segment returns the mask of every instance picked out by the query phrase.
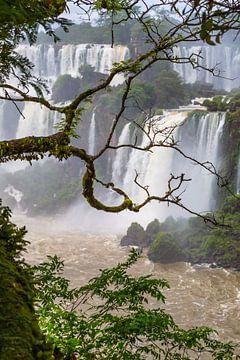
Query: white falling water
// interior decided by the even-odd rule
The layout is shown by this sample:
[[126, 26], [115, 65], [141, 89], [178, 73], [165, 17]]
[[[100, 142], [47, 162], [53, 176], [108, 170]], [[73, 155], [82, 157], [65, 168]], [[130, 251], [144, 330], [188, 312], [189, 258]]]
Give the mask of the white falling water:
[[217, 46], [193, 46], [189, 47], [183, 46], [179, 47], [175, 47], [173, 55], [176, 60], [182, 58], [189, 58], [192, 54], [196, 54], [195, 59], [200, 55], [198, 58], [199, 64], [209, 69], [217, 68], [220, 72], [221, 77], [214, 77], [210, 72], [203, 70], [195, 69], [188, 63], [183, 64], [173, 63], [173, 69], [179, 73], [185, 82], [192, 83], [196, 82], [196, 81], [212, 83], [215, 88], [222, 89], [229, 91], [240, 86], [240, 76], [239, 72], [240, 64], [240, 47], [234, 46], [224, 46], [219, 45]]
[[[28, 45], [20, 45], [17, 50], [21, 55], [26, 56], [35, 66], [33, 73], [36, 76], [44, 78], [48, 80], [49, 84], [53, 83], [59, 75], [68, 74], [74, 77], [80, 76], [79, 68], [84, 65], [89, 65], [93, 66], [95, 70], [104, 74], [108, 74], [114, 62], [125, 60], [130, 57], [129, 49], [125, 46], [119, 45], [112, 47], [108, 44], [92, 44], [64, 45], [60, 47], [52, 45], [41, 44], [29, 47]], [[213, 83], [215, 88], [230, 90], [240, 86], [240, 78], [239, 74], [240, 60], [240, 47], [236, 46], [229, 46], [220, 45], [216, 46], [196, 46], [186, 47], [188, 46], [174, 47], [174, 59], [183, 57], [188, 58], [193, 54], [200, 54], [199, 62], [201, 65], [211, 69], [216, 66], [221, 72], [221, 77], [214, 77], [210, 72], [193, 69], [190, 64], [180, 64], [174, 63], [173, 67], [181, 76], [186, 82], [191, 83], [198, 81]], [[124, 77], [121, 73], [113, 80], [112, 85], [117, 85], [124, 81]]]
[[22, 115], [19, 115], [18, 127], [16, 138], [18, 138], [35, 135], [33, 136], [45, 136], [52, 133], [56, 124], [60, 117], [58, 113], [49, 110], [45, 107], [35, 103], [26, 102]]
[[[177, 138], [179, 141], [179, 146], [185, 154], [201, 162], [208, 162], [212, 163], [217, 171], [220, 167], [220, 142], [225, 120], [225, 113], [205, 113], [199, 118], [194, 115], [189, 117], [183, 126], [178, 129]], [[213, 210], [214, 199], [212, 197], [213, 189], [216, 179], [216, 177], [206, 170], [181, 156], [176, 156], [173, 165], [173, 170], [179, 173], [185, 173], [187, 178], [193, 179], [188, 183], [186, 185], [186, 190], [182, 197], [186, 205], [199, 212], [204, 212]], [[191, 126], [194, 131], [193, 133], [194, 137], [190, 136], [191, 132]], [[205, 165], [210, 167], [212, 166], [207, 164]]]
[[3, 140], [4, 129], [3, 126], [4, 108], [5, 101], [4, 103], [4, 101], [0, 101], [0, 140]]
[[[59, 75], [68, 74], [74, 77], [80, 76], [79, 70], [82, 65], [92, 65], [96, 71], [106, 74], [109, 72], [114, 62], [118, 62], [126, 59], [129, 55], [129, 51], [127, 47], [118, 45], [112, 48], [110, 45], [90, 45], [86, 44], [74, 45], [64, 45], [59, 48], [49, 45], [41, 45], [30, 46], [21, 44], [18, 48], [18, 52], [22, 55], [27, 57], [34, 65], [33, 74], [38, 77], [46, 79], [49, 85], [53, 84]], [[19, 116], [17, 134], [17, 138], [32, 135], [47, 135], [53, 132], [53, 127], [58, 121], [60, 116], [53, 112], [49, 112], [45, 107], [30, 102], [25, 104], [23, 112], [23, 116]], [[124, 76], [120, 74], [111, 85], [117, 85], [124, 81]], [[95, 119], [93, 118], [91, 123], [94, 128], [90, 133], [90, 136], [94, 136], [95, 130]], [[89, 140], [93, 149], [94, 145], [95, 137]], [[0, 116], [0, 131], [1, 129], [1, 117]], [[1, 116], [1, 108], [0, 115]]]
[[[60, 47], [52, 45], [38, 45], [30, 46], [22, 44], [18, 47], [18, 51], [21, 55], [26, 57], [34, 64], [33, 75], [46, 80], [50, 88], [59, 75], [68, 74], [74, 77], [80, 76], [79, 70], [82, 65], [89, 65], [93, 66], [94, 70], [108, 75], [113, 63], [125, 60], [129, 57], [129, 51], [127, 47], [123, 46], [115, 46], [112, 49], [110, 45], [90, 45], [86, 44], [74, 45], [64, 45]], [[20, 138], [27, 136], [45, 136], [54, 132], [54, 127], [62, 117], [56, 112], [52, 112], [43, 106], [30, 102], [26, 102], [21, 114], [17, 115], [18, 126], [16, 134], [13, 134], [12, 137]], [[6, 170], [13, 172], [25, 168], [28, 163], [19, 161], [5, 166]], [[95, 119], [93, 119], [90, 134], [91, 138], [90, 140], [92, 153], [94, 151], [95, 141]], [[3, 139], [4, 130], [3, 127], [3, 112], [4, 102], [0, 103], [0, 139]], [[112, 85], [117, 85], [124, 81], [124, 75], [121, 74], [113, 80]]]
[[13, 185], [9, 185], [4, 189], [4, 193], [5, 192], [10, 196], [14, 198], [16, 202], [19, 209], [20, 209], [20, 203], [23, 196], [23, 193], [17, 189], [12, 186]]
[[[136, 171], [139, 175], [138, 180], [142, 186], [147, 186], [151, 195], [163, 196], [168, 189], [168, 180], [171, 174], [178, 176], [184, 173], [186, 178], [192, 179], [192, 181], [183, 184], [182, 189], [184, 192], [181, 197], [184, 204], [194, 211], [203, 212], [213, 210], [213, 200], [212, 195], [215, 184], [215, 177], [206, 170], [195, 164], [191, 161], [181, 156], [171, 148], [161, 147], [155, 147], [152, 152], [143, 153], [142, 151], [132, 150], [126, 161], [126, 152], [119, 152], [115, 158], [113, 165], [113, 178], [116, 183], [123, 185], [132, 199], [136, 202], [142, 201], [147, 194], [138, 186], [134, 182]], [[173, 136], [179, 143], [179, 147], [185, 154], [201, 162], [210, 161], [218, 170], [221, 160], [219, 156], [220, 150], [220, 142], [225, 120], [225, 113], [204, 113], [197, 118], [194, 116], [190, 116], [185, 112], [178, 113], [171, 113], [159, 119], [156, 125], [158, 130], [166, 128], [173, 129]], [[167, 215], [187, 216], [182, 210], [173, 206], [168, 207], [151, 204], [151, 213], [150, 218], [155, 216], [164, 219]], [[126, 124], [119, 139], [119, 143], [128, 142], [129, 130]], [[142, 148], [148, 144], [148, 139], [144, 136], [141, 144]], [[164, 135], [160, 133], [156, 141], [164, 140]], [[144, 213], [144, 216], [149, 218], [149, 214]]]
[[[112, 175], [113, 183], [116, 185], [121, 186], [122, 182], [122, 177], [123, 169], [125, 168], [128, 158], [129, 150], [125, 148], [121, 148], [117, 150], [114, 160], [112, 168]], [[130, 137], [130, 131], [131, 123], [127, 123], [124, 127], [119, 138], [117, 146], [118, 145], [124, 145], [131, 144]]]
[[[147, 186], [151, 194], [151, 195], [162, 196], [167, 190], [168, 179], [171, 172], [171, 167], [173, 152], [171, 149], [163, 147], [154, 147], [151, 152], [145, 152], [136, 150], [132, 150], [127, 166], [127, 170], [123, 182], [124, 185], [129, 191], [130, 196], [136, 201], [142, 201], [147, 194], [138, 186], [133, 181], [137, 172], [139, 174], [138, 179], [139, 183], [143, 186]], [[184, 111], [179, 113], [169, 114], [163, 117], [159, 117], [159, 120], [154, 125], [153, 131], [160, 131], [158, 135], [155, 139], [155, 142], [159, 143], [165, 139], [166, 133], [159, 130], [167, 129], [167, 132], [176, 132], [177, 127], [183, 122], [187, 115]], [[141, 147], [144, 148], [149, 142], [148, 136], [143, 136]], [[153, 132], [149, 134], [153, 137]]]
[[[56, 80], [59, 75], [68, 74], [74, 77], [80, 77], [80, 68], [84, 65], [89, 65], [93, 67], [95, 71], [105, 74], [108, 74], [113, 65], [113, 63], [125, 60], [129, 57], [129, 49], [125, 46], [119, 45], [112, 47], [108, 44], [83, 44], [75, 45], [71, 44], [58, 47], [51, 45], [45, 45], [42, 44], [29, 47], [28, 45], [20, 45], [18, 48], [18, 52], [29, 59], [35, 66], [33, 72], [35, 76], [47, 79], [50, 85]], [[113, 80], [112, 85], [118, 85], [124, 81], [124, 75], [120, 74]]]
[[90, 120], [89, 135], [89, 141], [88, 148], [89, 154], [94, 154], [95, 149], [96, 135], [95, 137], [96, 127], [95, 114], [95, 110], [94, 108], [92, 115], [91, 122]]

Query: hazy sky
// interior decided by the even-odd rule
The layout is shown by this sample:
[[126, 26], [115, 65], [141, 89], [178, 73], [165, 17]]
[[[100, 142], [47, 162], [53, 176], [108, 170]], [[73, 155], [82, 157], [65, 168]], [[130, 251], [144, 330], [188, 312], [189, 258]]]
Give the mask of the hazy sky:
[[[77, 22], [84, 21], [82, 20], [88, 21], [88, 19], [86, 15], [84, 15], [83, 11], [82, 11], [76, 6], [72, 4], [68, 5], [71, 13], [67, 12], [63, 13], [63, 16], [72, 20], [73, 21], [79, 23]], [[145, 0], [145, 2], [149, 5], [151, 5], [160, 2], [156, 0]]]

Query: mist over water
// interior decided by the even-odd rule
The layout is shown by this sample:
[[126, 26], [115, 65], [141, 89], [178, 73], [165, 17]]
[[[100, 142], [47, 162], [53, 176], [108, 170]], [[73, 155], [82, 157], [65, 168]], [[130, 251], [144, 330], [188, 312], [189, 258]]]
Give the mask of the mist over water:
[[[213, 327], [218, 330], [221, 340], [227, 340], [239, 341], [240, 331], [239, 325], [240, 317], [239, 309], [240, 303], [240, 273], [229, 270], [219, 269], [211, 269], [207, 266], [192, 266], [186, 263], [180, 263], [165, 265], [151, 263], [145, 255], [132, 269], [132, 273], [137, 276], [150, 273], [159, 278], [165, 278], [170, 283], [170, 289], [164, 291], [168, 301], [162, 306], [172, 314], [176, 322], [183, 327], [191, 327], [204, 325]], [[26, 238], [30, 241], [28, 252], [25, 257], [30, 263], [38, 263], [46, 259], [46, 256], [56, 254], [65, 260], [65, 275], [70, 279], [73, 286], [80, 286], [99, 273], [99, 269], [115, 266], [118, 262], [126, 259], [130, 248], [120, 248], [120, 237], [111, 233], [105, 234], [100, 234], [78, 231], [70, 225], [66, 226], [56, 219], [30, 219], [24, 216], [16, 216], [14, 220], [20, 225], [26, 224], [28, 231]], [[80, 215], [78, 223], [82, 222]]]

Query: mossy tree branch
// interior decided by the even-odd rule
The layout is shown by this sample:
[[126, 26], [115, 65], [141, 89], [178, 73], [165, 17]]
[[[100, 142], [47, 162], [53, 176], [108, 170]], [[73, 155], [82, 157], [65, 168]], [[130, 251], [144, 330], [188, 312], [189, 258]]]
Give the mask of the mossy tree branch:
[[[116, 150], [122, 147], [129, 147], [142, 151], [152, 151], [154, 147], [169, 147], [179, 151], [172, 136], [172, 130], [165, 134], [165, 140], [157, 141], [158, 133], [154, 132], [152, 137], [148, 134], [149, 144], [143, 148], [131, 143], [118, 146], [112, 144], [113, 136], [120, 121], [123, 117], [133, 80], [155, 63], [159, 61], [169, 61], [175, 63], [189, 63], [195, 68], [201, 68], [216, 75], [216, 68], [208, 68], [200, 63], [201, 54], [193, 54], [188, 57], [178, 57], [174, 55], [174, 47], [184, 42], [196, 41], [201, 40], [210, 45], [220, 42], [222, 35], [228, 31], [240, 29], [239, 12], [235, 5], [231, 2], [220, 3], [216, 1], [211, 2], [203, 0], [193, 2], [172, 0], [149, 6], [145, 1], [137, 0], [124, 2], [120, 1], [114, 2], [106, 2], [113, 5], [105, 7], [101, 1], [75, 1], [80, 7], [85, 6], [89, 11], [95, 7], [97, 11], [115, 14], [122, 11], [125, 15], [121, 21], [132, 20], [139, 23], [144, 31], [146, 41], [148, 45], [147, 50], [141, 54], [137, 54], [132, 58], [114, 65], [106, 79], [79, 94], [69, 103], [63, 106], [57, 106], [53, 104], [43, 96], [33, 96], [29, 94], [28, 87], [29, 73], [21, 87], [9, 84], [2, 80], [0, 86], [4, 91], [8, 91], [7, 95], [3, 93], [0, 98], [17, 102], [32, 102], [37, 103], [47, 108], [51, 111], [56, 111], [63, 115], [61, 130], [52, 135], [35, 137], [31, 136], [20, 139], [13, 139], [9, 141], [0, 141], [0, 162], [19, 159], [31, 161], [47, 156], [53, 156], [61, 160], [73, 156], [78, 158], [85, 163], [86, 169], [82, 180], [83, 186], [83, 195], [91, 205], [97, 209], [109, 212], [118, 212], [126, 209], [136, 212], [152, 201], [173, 203], [185, 209], [178, 194], [181, 186], [187, 180], [182, 176], [173, 179], [178, 181], [177, 186], [172, 186], [172, 178], [170, 178], [167, 191], [162, 197], [146, 194], [146, 198], [141, 204], [134, 204], [125, 191], [116, 187], [111, 183], [106, 184], [96, 177], [94, 163], [109, 149]], [[71, 132], [78, 114], [83, 103], [91, 99], [93, 95], [100, 93], [111, 85], [112, 80], [120, 73], [126, 74], [125, 89], [122, 95], [120, 111], [116, 114], [106, 142], [96, 155], [89, 155], [86, 150], [80, 147], [78, 148], [70, 144]], [[97, 199], [94, 194], [94, 185], [96, 181], [102, 184], [105, 188], [109, 188], [124, 199], [119, 206], [108, 206]], [[160, 13], [155, 17], [151, 17], [151, 11], [161, 11], [166, 5], [177, 14], [176, 20]], [[217, 176], [215, 168], [208, 163], [201, 163], [196, 160], [196, 163]], [[161, 33], [160, 26], [163, 22], [168, 24], [167, 32]], [[50, 10], [49, 17], [55, 16]], [[24, 64], [30, 69], [30, 63]], [[141, 5], [137, 11], [136, 5]], [[146, 134], [142, 125], [142, 132]], [[112, 23], [114, 29], [114, 19]], [[187, 158], [191, 157], [183, 155]], [[186, 209], [192, 213], [190, 209]]]

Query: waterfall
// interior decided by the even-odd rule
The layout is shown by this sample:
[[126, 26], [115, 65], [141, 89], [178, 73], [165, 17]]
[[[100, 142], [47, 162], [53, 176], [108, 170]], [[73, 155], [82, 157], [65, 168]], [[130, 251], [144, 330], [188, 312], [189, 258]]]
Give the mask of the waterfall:
[[[171, 166], [173, 153], [172, 149], [163, 147], [154, 147], [151, 152], [145, 152], [132, 149], [127, 165], [127, 170], [124, 176], [123, 183], [131, 197], [133, 197], [134, 201], [142, 201], [146, 194], [141, 188], [134, 183], [134, 179], [137, 171], [138, 175], [138, 181], [143, 186], [147, 186], [150, 193], [161, 197], [167, 190], [168, 181], [171, 171]], [[169, 114], [165, 116], [156, 117], [150, 121], [154, 120], [152, 131], [155, 133], [159, 132], [155, 139], [155, 142], [159, 143], [163, 141], [168, 134], [176, 132], [178, 127], [186, 117], [188, 113], [182, 112]], [[144, 148], [149, 142], [149, 138], [144, 134], [140, 147]], [[147, 131], [149, 124], [147, 121], [146, 126], [146, 131]], [[154, 136], [154, 134], [150, 132], [150, 136]]]
[[3, 125], [4, 111], [4, 107], [5, 103], [4, 101], [0, 101], [0, 140], [4, 140], [4, 129]]
[[[112, 48], [110, 44], [80, 44], [76, 45], [72, 44], [64, 45], [63, 46], [42, 44], [30, 46], [22, 44], [18, 48], [18, 52], [22, 55], [27, 57], [35, 66], [33, 70], [33, 75], [46, 79], [51, 86], [59, 75], [68, 74], [74, 77], [80, 76], [79, 68], [84, 65], [91, 65], [96, 71], [107, 75], [113, 64], [113, 63], [125, 60], [131, 55], [127, 46], [117, 45]], [[173, 51], [173, 55], [176, 60], [181, 57], [188, 58], [193, 54], [200, 55], [199, 62], [201, 65], [211, 69], [216, 66], [221, 72], [221, 77], [215, 77], [209, 72], [199, 69], [195, 69], [189, 64], [184, 64], [174, 63], [172, 68], [180, 74], [184, 81], [191, 83], [198, 81], [212, 83], [214, 87], [220, 89], [222, 88], [229, 91], [240, 86], [239, 68], [240, 66], [240, 47], [236, 46], [231, 46], [219, 45], [217, 46], [184, 46], [174, 47]], [[120, 74], [113, 80], [112, 85], [118, 85], [124, 81], [124, 75]]]
[[45, 136], [52, 133], [55, 126], [61, 115], [56, 112], [51, 111], [45, 107], [35, 103], [30, 102], [26, 102], [22, 115], [19, 113], [18, 127], [16, 137], [17, 138], [34, 135], [35, 136]]
[[95, 109], [94, 108], [92, 115], [91, 122], [90, 120], [89, 135], [89, 141], [88, 148], [89, 154], [94, 154], [95, 148], [95, 144], [96, 138], [95, 134], [96, 130], [95, 113]]
[[[112, 48], [111, 45], [102, 45], [96, 44], [92, 45], [86, 44], [57, 46], [51, 45], [38, 45], [30, 46], [22, 44], [18, 47], [18, 51], [21, 55], [26, 57], [34, 64], [33, 75], [44, 78], [50, 86], [52, 85], [59, 75], [68, 74], [74, 77], [80, 76], [79, 70], [82, 65], [92, 65], [96, 71], [106, 74], [109, 72], [114, 62], [118, 62], [129, 58], [129, 51], [127, 47], [118, 45]], [[43, 106], [30, 102], [26, 102], [21, 114], [17, 113], [18, 121], [16, 136], [18, 138], [31, 135], [47, 135], [53, 133], [53, 127], [59, 120], [61, 116], [56, 113], [50, 111]], [[92, 118], [90, 133], [91, 152], [94, 147], [94, 142], [95, 138], [93, 138], [95, 131], [95, 120]], [[0, 108], [0, 128], [1, 134], [4, 134], [4, 129], [2, 128], [3, 120], [3, 110], [4, 102], [2, 102]], [[124, 75], [120, 74], [113, 82], [112, 85], [117, 85], [124, 81]]]
[[[112, 47], [108, 44], [81, 44], [75, 45], [71, 44], [62, 46], [46, 45], [41, 44], [29, 47], [28, 45], [20, 45], [17, 50], [23, 56], [27, 57], [34, 65], [33, 74], [38, 77], [46, 79], [50, 85], [56, 80], [59, 75], [68, 74], [74, 77], [80, 77], [80, 68], [84, 65], [89, 65], [93, 67], [95, 71], [105, 74], [108, 74], [113, 65], [113, 63], [125, 60], [130, 57], [128, 47], [119, 45]], [[118, 85], [124, 81], [124, 75], [120, 74], [113, 80], [112, 85]]]
[[192, 83], [198, 81], [203, 82], [212, 83], [215, 88], [222, 89], [229, 91], [234, 88], [240, 87], [240, 78], [239, 74], [240, 60], [240, 47], [234, 46], [229, 46], [220, 45], [216, 46], [190, 46], [192, 47], [183, 46], [174, 48], [173, 55], [176, 60], [182, 58], [189, 58], [192, 54], [192, 58], [194, 58], [194, 53], [196, 58], [199, 54], [198, 60], [201, 66], [211, 69], [215, 68], [217, 65], [217, 69], [220, 70], [220, 77], [214, 77], [210, 72], [203, 70], [193, 68], [191, 64], [185, 63], [186, 64], [174, 63], [173, 65], [173, 69], [178, 72], [185, 82]]
[[[129, 149], [125, 148], [121, 148], [117, 150], [114, 161], [113, 160], [112, 173], [112, 177], [113, 181], [117, 186], [121, 186], [122, 184], [122, 174], [124, 171], [128, 157], [129, 153]], [[130, 131], [131, 123], [127, 123], [124, 127], [119, 138], [118, 143], [117, 145], [130, 144]]]
[[[179, 143], [179, 147], [184, 153], [200, 162], [211, 162], [218, 172], [221, 164], [220, 151], [220, 145], [223, 128], [225, 120], [225, 113], [195, 113], [188, 118], [182, 127], [179, 127], [177, 131], [177, 139]], [[185, 193], [181, 196], [186, 205], [199, 212], [203, 212], [215, 210], [213, 207], [215, 202], [212, 197], [214, 185], [216, 187], [216, 181], [215, 176], [211, 174], [206, 170], [181, 156], [176, 154], [173, 163], [173, 171], [180, 173], [185, 173], [186, 177], [191, 179], [191, 182], [187, 183]]]
[[[68, 74], [74, 77], [80, 76], [79, 70], [82, 65], [89, 65], [93, 66], [94, 70], [106, 74], [109, 72], [114, 62], [125, 60], [129, 57], [129, 51], [127, 47], [118, 45], [112, 48], [111, 45], [98, 44], [94, 45], [87, 44], [55, 46], [53, 45], [38, 45], [30, 46], [23, 44], [18, 46], [18, 51], [21, 55], [26, 57], [34, 64], [33, 75], [45, 79], [50, 87], [56, 80], [59, 75]], [[18, 112], [15, 114], [17, 125], [16, 133], [11, 135], [18, 138], [33, 135], [37, 136], [42, 135], [44, 136], [53, 133], [54, 127], [61, 117], [58, 113], [49, 111], [46, 107], [30, 102], [26, 102], [23, 109], [21, 109], [22, 113]], [[8, 122], [3, 123], [4, 113], [4, 106], [5, 102], [1, 102], [0, 107], [0, 138], [5, 138], [6, 130], [4, 127], [8, 126]], [[91, 153], [94, 149], [95, 120], [92, 118], [90, 133]], [[120, 74], [111, 84], [116, 86], [124, 81], [124, 75]]]
[[[167, 147], [154, 147], [152, 152], [144, 152], [133, 149], [127, 154], [126, 150], [122, 149], [118, 150], [113, 163], [113, 182], [122, 185], [133, 200], [137, 202], [142, 201], [146, 195], [144, 191], [133, 182], [137, 171], [139, 183], [143, 186], [147, 186], [148, 190], [152, 195], [163, 196], [168, 189], [168, 180], [171, 174], [178, 176], [184, 173], [187, 179], [192, 179], [192, 181], [184, 183], [179, 193], [183, 190], [182, 199], [183, 203], [194, 211], [203, 212], [214, 210], [214, 200], [212, 197], [214, 186], [216, 186], [214, 174], [213, 176], [205, 169], [180, 155], [177, 151]], [[176, 113], [171, 113], [160, 117], [154, 125], [153, 132], [161, 130], [155, 140], [158, 142], [163, 141], [166, 135], [162, 130], [166, 128], [167, 132], [171, 132], [179, 147], [185, 154], [201, 162], [209, 161], [218, 169], [221, 165], [221, 159], [219, 155], [221, 151], [220, 146], [225, 117], [225, 113], [211, 113], [199, 112], [189, 116], [187, 112], [180, 112]], [[187, 215], [175, 207], [155, 206], [151, 205], [153, 216], [163, 218], [169, 215]], [[129, 123], [123, 129], [119, 139], [118, 144], [129, 143], [130, 139]], [[143, 136], [141, 143], [141, 147], [147, 146], [148, 142], [147, 136]]]
[[15, 186], [9, 185], [4, 189], [4, 193], [5, 192], [10, 196], [14, 198], [17, 204], [18, 209], [20, 209], [20, 203], [23, 196], [23, 193], [15, 188], [13, 187]]

